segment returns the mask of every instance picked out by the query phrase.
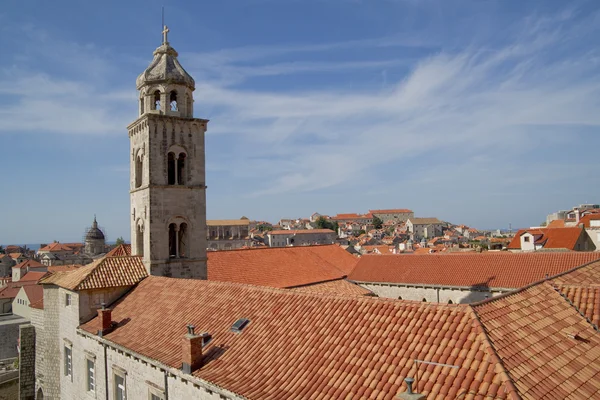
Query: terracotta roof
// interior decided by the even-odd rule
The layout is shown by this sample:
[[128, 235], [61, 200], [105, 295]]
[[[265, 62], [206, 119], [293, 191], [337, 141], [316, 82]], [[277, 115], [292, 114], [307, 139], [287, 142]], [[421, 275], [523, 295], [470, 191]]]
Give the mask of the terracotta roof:
[[250, 221], [247, 219], [237, 219], [232, 220], [206, 220], [207, 226], [249, 226]]
[[337, 245], [326, 245], [322, 246], [305, 246], [278, 248], [263, 248], [210, 252], [208, 256], [208, 279], [215, 281], [233, 282], [282, 288], [298, 286], [339, 279], [347, 276], [357, 263], [357, 259]]
[[343, 220], [362, 219], [372, 219], [373, 215], [369, 213], [369, 214], [360, 215], [355, 213], [349, 213], [345, 214], [338, 214], [330, 219], [337, 220]]
[[[394, 248], [387, 245], [365, 245], [360, 247], [363, 249], [371, 253], [376, 254], [392, 254], [391, 251]], [[380, 253], [374, 253], [376, 249]]]
[[72, 290], [81, 290], [128, 286], [134, 285], [149, 275], [139, 256], [125, 256], [123, 257], [106, 257], [99, 259], [88, 265], [72, 271], [64, 272], [58, 272], [50, 275], [39, 282], [42, 284], [52, 284]]
[[41, 309], [43, 310], [44, 309], [44, 305], [43, 296], [41, 296], [43, 297], [35, 302], [31, 302], [29, 305], [30, 308]]
[[48, 272], [54, 273], [57, 272], [71, 271], [82, 267], [82, 265], [78, 264], [68, 264], [70, 265], [50, 266], [48, 268]]
[[37, 282], [38, 281], [48, 273], [44, 271], [30, 271], [20, 278], [19, 282], [24, 281], [33, 281]]
[[335, 233], [333, 230], [329, 229], [303, 229], [301, 230], [275, 230], [267, 232], [265, 232], [269, 235], [288, 235], [309, 234], [316, 234]]
[[293, 288], [289, 290], [311, 293], [327, 294], [346, 295], [356, 295], [360, 296], [367, 295], [372, 295], [372, 292], [360, 286], [345, 279], [339, 279], [333, 281], [318, 283], [310, 285]]
[[12, 267], [15, 268], [25, 269], [28, 268], [36, 268], [45, 267], [45, 266], [37, 261], [32, 259], [28, 259], [28, 260], [22, 262]]
[[[415, 389], [433, 399], [484, 398], [516, 399], [511, 382], [488, 342], [481, 326], [468, 306], [388, 300], [359, 296], [332, 296], [208, 281], [177, 279], [149, 276], [113, 306], [112, 317], [115, 322], [126, 321], [102, 337], [173, 368], [181, 368], [181, 341], [188, 323], [212, 335], [213, 341], [205, 347], [206, 356], [202, 368], [193, 371], [193, 375], [247, 398], [260, 399], [371, 399], [392, 400], [398, 392], [405, 391], [403, 380], [407, 375], [415, 377], [418, 368], [420, 377]], [[251, 322], [239, 335], [230, 331], [231, 325], [239, 318], [247, 318]], [[415, 359], [458, 365], [456, 369], [414, 363]], [[80, 327], [94, 335], [100, 327], [96, 318]]]
[[578, 310], [596, 326], [600, 326], [600, 281], [598, 286], [593, 286], [557, 285], [559, 292], [571, 301], [576, 309]]
[[570, 227], [568, 228], [540, 228], [519, 230], [507, 247], [509, 249], [521, 249], [520, 236], [526, 233], [529, 233], [533, 235], [543, 235], [536, 239], [536, 243], [543, 243], [543, 248], [548, 249], [564, 249], [575, 250], [576, 243], [582, 233], [583, 229], [578, 227]]
[[38, 250], [38, 252], [43, 251], [48, 251], [52, 252], [59, 251], [72, 251], [74, 250], [70, 247], [58, 242], [54, 242], [54, 243], [49, 244]]
[[585, 228], [590, 228], [590, 221], [593, 220], [600, 220], [600, 214], [594, 213], [595, 214], [590, 214], [583, 216], [580, 220], [578, 224], [583, 224]]
[[567, 399], [585, 399], [600, 398], [600, 337], [593, 327], [547, 283], [542, 283], [473, 307], [483, 325], [494, 348], [523, 399], [540, 399], [544, 398]]
[[407, 209], [383, 209], [381, 210], [369, 210], [369, 213], [374, 214], [387, 214], [406, 213], [411, 213], [414, 211]]
[[563, 220], [553, 220], [545, 227], [548, 228], [564, 228], [565, 226], [565, 221]]
[[19, 281], [17, 282], [12, 282], [8, 283], [6, 287], [5, 287], [0, 290], [0, 299], [10, 299], [15, 298], [19, 291], [21, 287], [29, 285], [34, 285], [37, 283], [34, 281], [25, 281], [23, 282]]
[[128, 256], [132, 255], [131, 248], [131, 244], [121, 244], [110, 250], [106, 255], [106, 257], [119, 256]]
[[9, 253], [9, 256], [14, 259], [15, 258], [20, 258], [24, 256], [23, 254], [19, 252], [20, 253]]
[[600, 259], [600, 252], [520, 253], [493, 252], [483, 253], [460, 253], [399, 256], [395, 255], [373, 256], [363, 256], [348, 277], [350, 280], [364, 282], [379, 282], [452, 286], [473, 286], [505, 288], [518, 288], [543, 279], [546, 274], [553, 276], [593, 261]]
[[[568, 285], [591, 286], [600, 284], [600, 262], [594, 262], [582, 266], [552, 279], [553, 282], [558, 285]], [[591, 253], [595, 255], [599, 253]]]
[[43, 302], [43, 288], [41, 285], [35, 284], [33, 285], [26, 285], [21, 288], [25, 291], [25, 292], [29, 300], [30, 304], [39, 302], [41, 299]]
[[409, 221], [413, 224], [418, 225], [420, 225], [441, 224], [443, 222], [436, 218], [411, 218], [407, 221]]

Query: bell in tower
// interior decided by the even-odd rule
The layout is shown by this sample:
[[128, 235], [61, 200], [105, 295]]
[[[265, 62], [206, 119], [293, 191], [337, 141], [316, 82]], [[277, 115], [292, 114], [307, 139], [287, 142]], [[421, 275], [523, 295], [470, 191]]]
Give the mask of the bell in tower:
[[139, 118], [128, 126], [131, 148], [130, 158], [131, 165], [130, 184], [132, 253], [143, 257], [144, 263], [150, 274], [185, 278], [206, 279], [206, 249], [205, 136], [208, 120], [193, 118], [193, 93], [195, 89], [195, 82], [178, 61], [178, 54], [168, 41], [169, 29], [164, 26], [162, 43], [154, 52], [154, 57], [148, 68], [135, 80], [139, 94]]

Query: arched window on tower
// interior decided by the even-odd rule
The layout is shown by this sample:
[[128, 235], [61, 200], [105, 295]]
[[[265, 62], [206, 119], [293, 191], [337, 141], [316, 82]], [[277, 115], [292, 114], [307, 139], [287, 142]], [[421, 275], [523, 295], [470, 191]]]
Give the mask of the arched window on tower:
[[181, 185], [185, 184], [185, 168], [186, 154], [184, 153], [180, 153], [177, 160], [177, 182], [180, 186]]
[[140, 99], [140, 115], [144, 114], [145, 110], [144, 107], [144, 103], [145, 93], [142, 93]]
[[143, 155], [141, 152], [136, 155], [135, 160], [135, 188], [137, 188], [141, 187], [142, 183], [143, 169]]
[[173, 111], [178, 111], [177, 98], [177, 92], [175, 91], [171, 91], [170, 93], [169, 100], [170, 110]]
[[154, 92], [152, 108], [154, 110], [160, 110], [161, 108], [160, 96], [160, 92], [161, 91], [157, 90]]
[[144, 248], [143, 237], [143, 230], [142, 226], [138, 223], [136, 229], [136, 255], [141, 256], [145, 255], [143, 250]]
[[175, 154], [169, 151], [168, 156], [167, 164], [168, 174], [168, 185], [175, 185], [176, 181], [176, 165]]
[[187, 252], [188, 232], [188, 227], [186, 223], [182, 223], [179, 227], [178, 238], [179, 243], [178, 244], [179, 257], [183, 258], [188, 256]]
[[169, 257], [172, 258], [176, 258], [177, 256], [177, 235], [176, 224], [172, 222], [169, 226]]

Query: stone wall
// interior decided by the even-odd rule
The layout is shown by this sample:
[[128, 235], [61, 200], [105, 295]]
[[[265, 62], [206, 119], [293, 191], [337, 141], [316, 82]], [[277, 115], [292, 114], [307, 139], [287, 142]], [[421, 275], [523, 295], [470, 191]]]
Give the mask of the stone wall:
[[[0, 400], [13, 400], [18, 399], [19, 393], [19, 386], [18, 371], [15, 371], [15, 373], [11, 373], [10, 376], [4, 376], [0, 377]], [[8, 378], [10, 379], [3, 379]]]
[[35, 355], [36, 351], [35, 346], [35, 329], [32, 324], [20, 325], [20, 342], [19, 365], [19, 400], [34, 400], [35, 396]]
[[408, 300], [445, 303], [459, 304], [460, 303], [470, 303], [484, 300], [491, 297], [507, 292], [510, 289], [499, 289], [491, 288], [483, 289], [478, 289], [467, 287], [452, 287], [416, 285], [388, 284], [372, 283], [356, 282], [361, 286], [371, 291], [380, 297]]
[[19, 334], [19, 325], [27, 323], [29, 321], [19, 316], [11, 315], [5, 315], [0, 318], [0, 359], [4, 359], [16, 357], [18, 356], [17, 346]]

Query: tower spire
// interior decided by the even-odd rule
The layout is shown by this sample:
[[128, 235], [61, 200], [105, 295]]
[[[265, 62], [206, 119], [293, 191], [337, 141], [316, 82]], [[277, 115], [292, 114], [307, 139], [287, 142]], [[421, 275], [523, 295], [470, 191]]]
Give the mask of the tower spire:
[[165, 24], [162, 32], [163, 36], [163, 40], [162, 44], [164, 45], [169, 43], [168, 40], [168, 34], [169, 30], [167, 26]]

